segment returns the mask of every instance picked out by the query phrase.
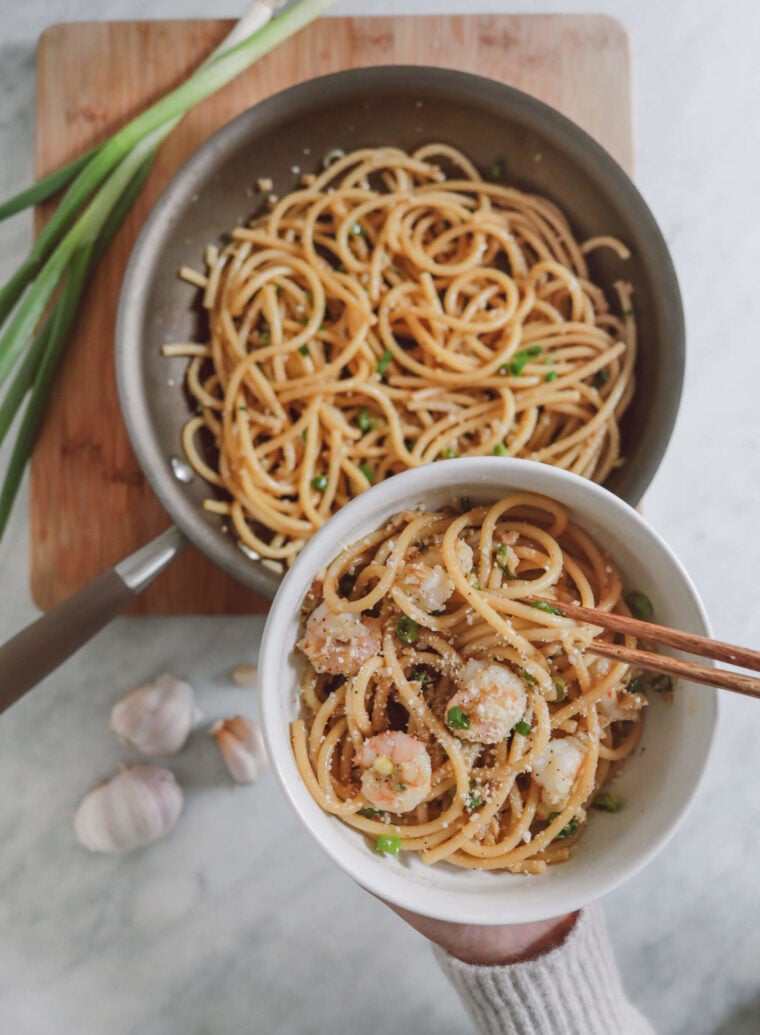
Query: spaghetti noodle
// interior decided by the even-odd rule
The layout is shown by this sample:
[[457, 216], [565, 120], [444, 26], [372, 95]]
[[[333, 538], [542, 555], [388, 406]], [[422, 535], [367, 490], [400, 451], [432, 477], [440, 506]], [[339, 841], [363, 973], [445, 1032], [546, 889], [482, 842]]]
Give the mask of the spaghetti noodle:
[[447, 457], [504, 454], [548, 462], [601, 482], [621, 460], [618, 422], [632, 395], [636, 335], [629, 284], [616, 284], [619, 312], [589, 276], [586, 257], [596, 247], [614, 248], [623, 259], [629, 254], [620, 242], [604, 236], [578, 244], [563, 213], [549, 201], [482, 178], [467, 157], [450, 147], [433, 143], [410, 154], [388, 147], [360, 150], [340, 157], [306, 185], [282, 198], [249, 226], [236, 227], [226, 248], [207, 248], [207, 275], [183, 271], [201, 289], [209, 320], [209, 342], [166, 345], [165, 354], [190, 356], [186, 384], [199, 409], [182, 434], [185, 453], [194, 470], [219, 491], [204, 506], [229, 517], [243, 546], [280, 567], [290, 564], [309, 536], [354, 495], [398, 471]]
[[417, 851], [426, 863], [445, 861], [460, 867], [536, 873], [565, 860], [584, 827], [592, 802], [611, 807], [612, 794], [599, 791], [638, 742], [645, 699], [628, 665], [583, 653], [593, 638], [613, 635], [562, 617], [548, 605], [533, 606], [525, 601], [536, 596], [627, 614], [620, 573], [585, 531], [571, 522], [562, 505], [535, 494], [515, 493], [492, 505], [468, 507], [464, 513], [407, 511], [341, 553], [313, 586], [304, 605], [304, 631], [298, 646], [307, 659], [301, 684], [302, 718], [291, 724], [292, 743], [300, 773], [318, 805], [374, 840], [379, 851]]

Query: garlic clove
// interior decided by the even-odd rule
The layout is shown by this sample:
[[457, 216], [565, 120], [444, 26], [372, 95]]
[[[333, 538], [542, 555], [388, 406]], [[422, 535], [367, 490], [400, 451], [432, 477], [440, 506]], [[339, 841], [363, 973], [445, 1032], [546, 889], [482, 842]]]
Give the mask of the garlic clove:
[[123, 697], [113, 708], [110, 722], [111, 728], [126, 745], [133, 747], [149, 757], [162, 757], [176, 753], [184, 746], [194, 723], [196, 715], [193, 690], [190, 686], [167, 673], [148, 683], [138, 687]]
[[267, 754], [259, 724], [253, 720], [240, 715], [218, 721], [211, 727], [210, 733], [216, 741], [229, 772], [238, 783], [252, 783], [266, 770], [268, 763]]
[[173, 774], [167, 769], [150, 764], [143, 764], [124, 768], [109, 780], [98, 785], [83, 798], [75, 814], [74, 821], [76, 837], [81, 845], [91, 851], [117, 854], [125, 853], [148, 844], [164, 836], [175, 826], [183, 807], [183, 794]]
[[256, 665], [248, 664], [241, 664], [236, 667], [232, 673], [233, 682], [237, 685], [242, 687], [247, 686], [252, 686], [256, 684], [258, 670]]

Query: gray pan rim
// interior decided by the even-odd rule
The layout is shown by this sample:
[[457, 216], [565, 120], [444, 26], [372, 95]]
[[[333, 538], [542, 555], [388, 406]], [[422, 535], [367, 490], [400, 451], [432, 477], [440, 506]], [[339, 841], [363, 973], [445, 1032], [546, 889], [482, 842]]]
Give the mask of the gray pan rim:
[[170, 471], [168, 459], [152, 429], [148, 397], [141, 370], [141, 334], [149, 282], [155, 258], [160, 252], [165, 230], [177, 219], [188, 196], [211, 176], [219, 160], [237, 148], [256, 127], [324, 108], [332, 101], [401, 88], [444, 98], [455, 93], [457, 100], [493, 110], [540, 133], [570, 157], [592, 182], [603, 180], [607, 192], [634, 214], [647, 242], [648, 267], [657, 277], [668, 303], [671, 390], [665, 408], [659, 414], [659, 435], [631, 486], [620, 496], [633, 506], [637, 505], [661, 462], [675, 425], [682, 391], [685, 365], [685, 326], [681, 296], [672, 259], [655, 217], [625, 171], [589, 134], [553, 108], [513, 87], [473, 74], [424, 66], [397, 65], [354, 69], [330, 74], [290, 87], [248, 108], [207, 139], [168, 183], [143, 226], [128, 262], [120, 296], [115, 327], [115, 360], [118, 395], [132, 448], [154, 494], [189, 540], [224, 571], [253, 590], [273, 598], [282, 578], [244, 555], [230, 536], [209, 525], [197, 505], [189, 500]]

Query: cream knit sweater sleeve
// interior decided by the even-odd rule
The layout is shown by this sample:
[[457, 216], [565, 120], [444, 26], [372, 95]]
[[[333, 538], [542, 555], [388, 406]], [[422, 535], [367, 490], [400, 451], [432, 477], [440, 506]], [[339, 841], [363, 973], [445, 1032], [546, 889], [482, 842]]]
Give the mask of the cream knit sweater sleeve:
[[478, 1032], [484, 1035], [654, 1035], [654, 1029], [628, 1001], [623, 990], [607, 934], [601, 906], [597, 904], [583, 910], [575, 925], [561, 945], [534, 959], [506, 966], [475, 966], [460, 961], [438, 948], [434, 949], [436, 958], [472, 1016]]

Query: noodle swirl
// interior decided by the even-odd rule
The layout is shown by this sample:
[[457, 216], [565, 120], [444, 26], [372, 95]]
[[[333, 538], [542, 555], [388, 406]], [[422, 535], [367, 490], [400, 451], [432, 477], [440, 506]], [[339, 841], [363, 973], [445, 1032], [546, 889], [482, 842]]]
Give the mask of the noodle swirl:
[[187, 386], [200, 411], [184, 427], [183, 446], [191, 466], [220, 493], [205, 504], [213, 512], [229, 515], [242, 544], [275, 566], [289, 565], [312, 532], [355, 495], [396, 472], [446, 457], [507, 454], [547, 462], [600, 482], [621, 462], [618, 423], [633, 394], [636, 335], [629, 284], [617, 283], [615, 304], [590, 278], [586, 257], [594, 248], [610, 248], [626, 258], [625, 245], [606, 236], [578, 244], [563, 213], [547, 199], [483, 180], [466, 155], [442, 144], [430, 144], [411, 154], [387, 146], [348, 153], [245, 226], [236, 227], [226, 248], [207, 248], [207, 276], [186, 270], [189, 279], [201, 286], [209, 325], [209, 342], [168, 345], [167, 355], [188, 355]]
[[492, 505], [467, 508], [466, 512], [400, 513], [379, 530], [344, 550], [318, 577], [304, 603], [304, 626], [299, 648], [307, 658], [301, 693], [302, 717], [290, 727], [294, 751], [303, 780], [321, 807], [375, 840], [379, 851], [417, 851], [427, 864], [445, 861], [460, 867], [535, 873], [567, 859], [587, 820], [587, 809], [639, 740], [645, 696], [635, 687], [629, 666], [583, 652], [594, 638], [610, 639], [614, 634], [564, 618], [550, 606], [538, 609], [527, 601], [536, 596], [627, 614], [619, 571], [586, 532], [571, 522], [562, 505], [532, 493], [514, 493]]

